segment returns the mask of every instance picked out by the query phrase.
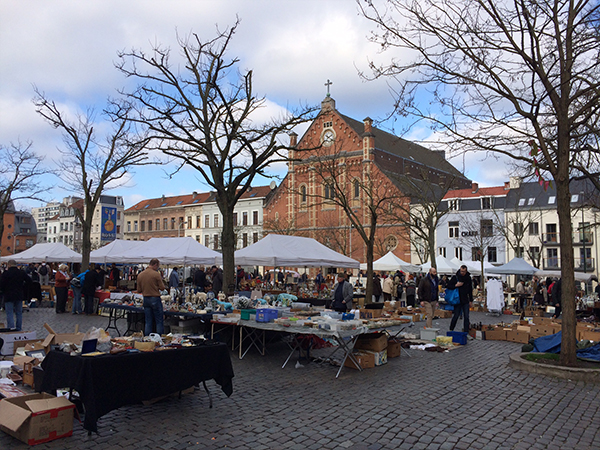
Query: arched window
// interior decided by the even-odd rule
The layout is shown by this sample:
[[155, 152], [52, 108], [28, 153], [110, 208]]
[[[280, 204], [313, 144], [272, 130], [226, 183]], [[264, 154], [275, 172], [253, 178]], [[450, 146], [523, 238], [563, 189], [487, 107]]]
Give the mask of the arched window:
[[335, 196], [335, 191], [333, 183], [329, 182], [324, 185], [324, 198], [327, 199], [333, 199]]
[[353, 195], [355, 199], [359, 198], [360, 196], [360, 183], [358, 179], [355, 179], [353, 183]]
[[301, 199], [301, 203], [306, 203], [307, 199], [307, 190], [305, 185], [302, 185], [300, 188]]

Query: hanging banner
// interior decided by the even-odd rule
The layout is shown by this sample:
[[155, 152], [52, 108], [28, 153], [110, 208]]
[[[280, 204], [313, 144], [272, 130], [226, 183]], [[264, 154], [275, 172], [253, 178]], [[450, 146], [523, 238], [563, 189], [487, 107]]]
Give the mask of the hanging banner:
[[102, 207], [101, 224], [101, 241], [103, 242], [114, 241], [116, 238], [116, 224], [117, 208], [113, 207]]

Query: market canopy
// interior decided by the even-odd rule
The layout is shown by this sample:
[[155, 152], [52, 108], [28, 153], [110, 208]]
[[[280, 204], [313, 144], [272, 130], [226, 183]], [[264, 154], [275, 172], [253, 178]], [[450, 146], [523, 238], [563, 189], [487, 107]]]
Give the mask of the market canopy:
[[496, 274], [517, 275], [534, 275], [539, 269], [536, 268], [527, 263], [523, 258], [515, 258], [505, 264], [488, 270], [488, 273]]
[[[587, 272], [587, 273], [580, 272], [574, 271], [574, 277], [576, 281], [588, 282], [591, 280], [596, 280], [597, 278], [594, 273]], [[538, 271], [533, 274], [539, 277], [544, 277], [561, 278], [562, 276], [561, 271], [557, 271], [543, 270], [538, 269]]]
[[[405, 272], [413, 273], [420, 271], [420, 266], [414, 265], [406, 262], [397, 256], [391, 251], [390, 251], [382, 257], [377, 260], [373, 262], [373, 270], [386, 271], [395, 271], [399, 269]], [[365, 263], [360, 265], [361, 270], [367, 270], [367, 264]]]
[[[436, 268], [438, 274], [455, 274], [459, 269], [460, 265], [453, 264], [453, 263], [441, 255], [436, 255]], [[431, 267], [431, 263], [427, 262], [421, 266], [421, 272], [428, 272]]]
[[82, 255], [70, 249], [62, 243], [41, 243], [35, 245], [28, 249], [22, 252], [0, 258], [1, 261], [5, 262], [13, 258], [18, 264], [33, 263], [40, 263], [44, 261], [48, 262], [81, 263], [82, 259]]
[[108, 263], [131, 263], [137, 261], [131, 261], [131, 256], [136, 254], [136, 253], [142, 246], [146, 245], [146, 241], [121, 240], [117, 239], [106, 245], [90, 253], [90, 262], [95, 263], [107, 264]]
[[[325, 246], [314, 239], [296, 236], [270, 234], [259, 241], [245, 248], [236, 251], [234, 256], [236, 264], [244, 266], [300, 267], [322, 267], [360, 268], [360, 263]], [[223, 259], [219, 258], [219, 262]]]

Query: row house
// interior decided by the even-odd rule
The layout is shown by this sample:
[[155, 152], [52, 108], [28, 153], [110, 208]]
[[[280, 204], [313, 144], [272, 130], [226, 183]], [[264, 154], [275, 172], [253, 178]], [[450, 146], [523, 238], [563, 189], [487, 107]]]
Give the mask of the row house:
[[4, 226], [4, 230], [0, 240], [0, 256], [8, 256], [25, 250], [36, 244], [37, 235], [37, 231], [34, 218], [29, 212], [16, 210], [12, 201], [11, 201], [3, 217]]
[[[48, 242], [47, 237], [47, 222], [60, 213], [60, 207], [66, 203], [54, 201], [53, 202], [49, 202], [44, 206], [32, 208], [32, 214], [36, 224], [37, 230], [37, 243], [44, 243]], [[67, 205], [73, 203], [71, 200]]]
[[[193, 192], [192, 194], [143, 200], [125, 211], [125, 240], [147, 240], [154, 237], [191, 237], [205, 246], [215, 250], [221, 250], [222, 215], [217, 204], [214, 192], [202, 193]], [[240, 198], [234, 210], [234, 224], [237, 237], [237, 248], [243, 248], [259, 240], [263, 233], [263, 214], [264, 202], [272, 194], [272, 186], [259, 186], [248, 189]]]
[[[556, 190], [552, 185], [545, 190], [537, 182], [522, 182], [520, 178], [515, 177], [510, 180], [511, 189], [507, 197], [505, 213], [507, 220], [507, 227], [512, 239], [507, 248], [508, 258], [522, 257], [531, 264], [544, 270], [560, 271], [560, 231], [556, 201]], [[573, 180], [570, 185], [574, 256], [574, 271], [598, 274], [597, 264], [600, 250], [598, 246], [598, 226], [600, 218], [598, 207], [598, 192], [593, 184], [588, 180]]]
[[[76, 197], [66, 197], [63, 201], [56, 215], [46, 221], [46, 242], [52, 243], [60, 242], [77, 252], [81, 252], [83, 234], [81, 220], [76, 211], [85, 216], [84, 200]], [[115, 196], [101, 195], [92, 218], [90, 237], [92, 249], [99, 248], [115, 239], [123, 239], [124, 202], [122, 196]]]

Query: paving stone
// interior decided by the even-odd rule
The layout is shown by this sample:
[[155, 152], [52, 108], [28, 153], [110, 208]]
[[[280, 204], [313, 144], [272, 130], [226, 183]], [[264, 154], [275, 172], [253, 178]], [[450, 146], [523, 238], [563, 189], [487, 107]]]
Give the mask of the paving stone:
[[[600, 449], [600, 386], [563, 380], [515, 371], [508, 366], [508, 354], [520, 351], [520, 344], [505, 342], [476, 340], [443, 355], [413, 350], [410, 357], [391, 358], [386, 365], [361, 372], [344, 369], [336, 380], [337, 368], [325, 363], [308, 363], [301, 369], [294, 369], [295, 360], [283, 370], [280, 366], [290, 352], [282, 341], [271, 343], [265, 358], [251, 350], [242, 361], [231, 353], [235, 375], [233, 396], [227, 398], [214, 381], [207, 382], [213, 398], [213, 409], [208, 408], [208, 399], [203, 389], [147, 407], [131, 405], [106, 414], [98, 422], [100, 433], [89, 436], [76, 421], [72, 437], [37, 445], [35, 449], [161, 449], [165, 450], [194, 449], [345, 449], [354, 450], [381, 449], [539, 449]], [[24, 328], [36, 331], [39, 339], [47, 335], [43, 325], [46, 321], [58, 332], [72, 332], [77, 323], [83, 332], [92, 327], [106, 327], [108, 317], [57, 315], [47, 308], [24, 312]], [[28, 446], [0, 432], [0, 448], [26, 450]], [[500, 319], [473, 312], [471, 322], [496, 323]], [[428, 386], [448, 386], [448, 380], [461, 380], [448, 389], [425, 390], [424, 379]], [[450, 319], [439, 319], [439, 325], [444, 333], [448, 328]], [[328, 354], [332, 349], [314, 350], [313, 355]], [[417, 333], [425, 323], [417, 322], [413, 330]], [[0, 313], [0, 323], [5, 321], [4, 313]]]

